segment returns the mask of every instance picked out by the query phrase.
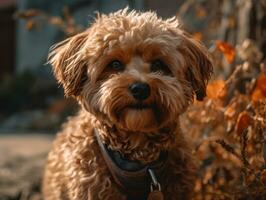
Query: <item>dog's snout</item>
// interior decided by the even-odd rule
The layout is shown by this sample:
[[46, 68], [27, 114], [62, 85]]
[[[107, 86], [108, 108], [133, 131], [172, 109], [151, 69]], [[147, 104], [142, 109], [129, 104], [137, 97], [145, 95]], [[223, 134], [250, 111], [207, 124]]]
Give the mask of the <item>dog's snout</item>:
[[137, 100], [143, 100], [147, 99], [150, 95], [150, 86], [146, 83], [141, 82], [137, 82], [130, 85], [129, 89], [133, 97]]

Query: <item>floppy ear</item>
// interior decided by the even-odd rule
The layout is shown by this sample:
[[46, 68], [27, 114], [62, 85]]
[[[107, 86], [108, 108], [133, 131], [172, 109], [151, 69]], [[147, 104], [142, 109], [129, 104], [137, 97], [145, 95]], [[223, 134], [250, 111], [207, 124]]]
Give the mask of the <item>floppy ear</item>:
[[86, 31], [67, 39], [62, 42], [57, 44], [51, 48], [51, 51], [48, 58], [48, 62], [53, 66], [53, 71], [56, 78], [59, 83], [63, 85], [64, 90], [66, 96], [77, 96], [82, 89], [82, 85], [87, 78], [86, 73], [86, 60], [84, 54], [83, 48], [87, 38], [88, 33]]
[[188, 80], [191, 84], [194, 92], [196, 95], [197, 100], [203, 100], [203, 99], [206, 95], [206, 87], [208, 80], [209, 80], [213, 70], [213, 66], [207, 50], [201, 43], [192, 38], [188, 35], [186, 34], [184, 38], [184, 42], [183, 49], [185, 56], [186, 68], [187, 66], [186, 76]]

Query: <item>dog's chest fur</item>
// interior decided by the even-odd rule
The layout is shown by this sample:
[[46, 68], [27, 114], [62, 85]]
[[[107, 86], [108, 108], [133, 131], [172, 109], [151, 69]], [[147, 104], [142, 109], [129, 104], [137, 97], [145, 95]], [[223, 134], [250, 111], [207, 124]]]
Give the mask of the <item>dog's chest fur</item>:
[[[47, 184], [46, 183], [43, 191], [50, 190], [51, 199], [58, 196], [58, 199], [78, 199], [82, 200], [89, 199], [124, 199], [127, 197], [115, 182], [102, 156], [97, 142], [94, 133], [95, 126], [91, 123], [93, 120], [85, 114], [80, 114], [70, 120], [64, 127], [63, 131], [58, 135], [53, 148], [49, 155], [45, 178], [44, 182], [51, 182], [55, 185]], [[184, 140], [180, 137], [171, 148], [168, 153], [169, 161], [164, 178], [161, 183], [163, 192], [166, 199], [185, 199], [189, 193], [188, 191], [192, 189], [194, 176], [191, 176], [194, 172], [195, 167], [188, 147]], [[56, 186], [57, 189], [52, 189], [52, 187]], [[75, 123], [79, 120], [79, 124]], [[172, 196], [174, 192], [176, 195]]]

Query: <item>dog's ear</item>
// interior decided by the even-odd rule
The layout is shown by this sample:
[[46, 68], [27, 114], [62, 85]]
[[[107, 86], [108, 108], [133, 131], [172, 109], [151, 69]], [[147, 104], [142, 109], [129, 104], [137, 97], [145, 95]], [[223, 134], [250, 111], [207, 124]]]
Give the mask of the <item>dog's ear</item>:
[[183, 50], [185, 55], [186, 70], [186, 77], [191, 84], [194, 91], [196, 95], [197, 100], [198, 100], [202, 101], [203, 99], [206, 95], [206, 87], [208, 80], [209, 80], [213, 70], [213, 67], [212, 62], [209, 56], [208, 51], [201, 43], [197, 41], [187, 34], [186, 34], [184, 38], [184, 45], [182, 45]]
[[59, 43], [52, 47], [48, 58], [48, 62], [53, 66], [53, 71], [56, 78], [59, 83], [63, 85], [64, 90], [66, 96], [77, 96], [82, 89], [82, 85], [87, 78], [86, 73], [86, 60], [84, 54], [83, 48], [85, 44], [87, 37], [87, 32], [82, 32], [63, 41], [63, 42]]

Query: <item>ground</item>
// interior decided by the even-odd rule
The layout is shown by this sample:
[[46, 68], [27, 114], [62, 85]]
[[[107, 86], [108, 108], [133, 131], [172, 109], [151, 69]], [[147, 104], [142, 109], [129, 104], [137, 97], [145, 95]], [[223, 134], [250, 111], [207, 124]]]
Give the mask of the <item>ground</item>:
[[52, 136], [45, 134], [40, 134], [36, 133], [30, 134], [6, 134], [0, 133], [0, 153], [1, 151], [0, 160], [0, 200], [41, 200], [40, 189], [40, 184], [41, 178], [46, 156], [51, 146]]

